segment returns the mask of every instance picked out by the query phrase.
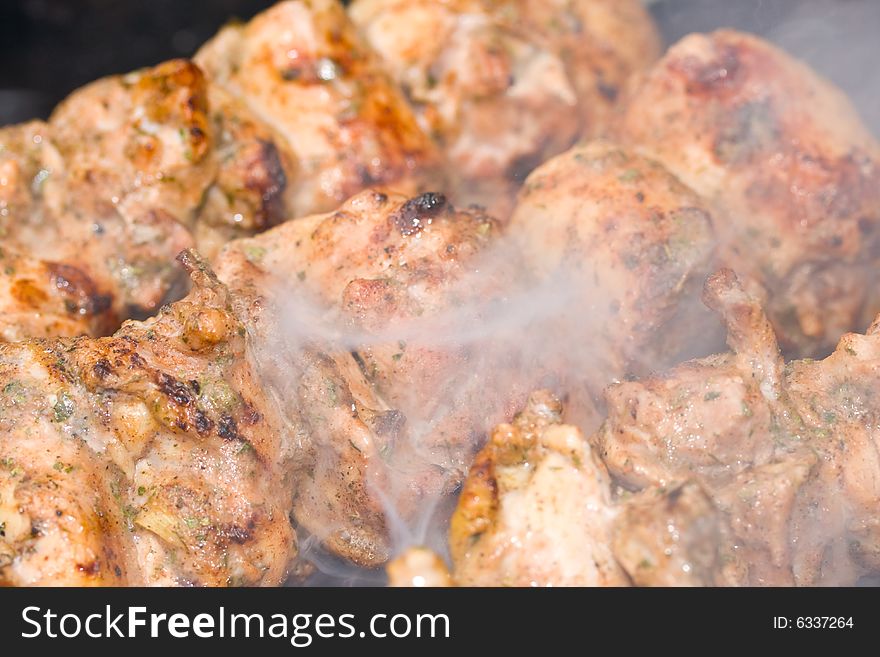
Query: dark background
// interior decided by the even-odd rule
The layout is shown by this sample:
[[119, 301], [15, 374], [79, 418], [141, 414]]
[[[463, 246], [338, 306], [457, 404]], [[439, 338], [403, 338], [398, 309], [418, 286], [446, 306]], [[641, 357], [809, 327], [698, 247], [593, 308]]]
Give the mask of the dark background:
[[[273, 3], [267, 0], [0, 0], [0, 125], [33, 117], [45, 117], [56, 103], [75, 88], [104, 75], [124, 72], [177, 56], [189, 56], [228, 20], [248, 18]], [[691, 31], [707, 31], [724, 25], [765, 35], [807, 61], [847, 90], [876, 134], [880, 134], [880, 0], [658, 0], [651, 7], [668, 43]]]

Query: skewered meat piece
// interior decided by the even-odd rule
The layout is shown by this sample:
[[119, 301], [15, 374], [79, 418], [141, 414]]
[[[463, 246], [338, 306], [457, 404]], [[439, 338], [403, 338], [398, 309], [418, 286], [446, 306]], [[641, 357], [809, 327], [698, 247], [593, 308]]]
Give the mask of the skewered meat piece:
[[254, 377], [247, 331], [236, 316], [226, 290], [191, 252], [181, 256], [195, 283], [191, 294], [146, 322], [127, 322], [113, 337], [40, 340], [0, 345], [0, 583], [19, 585], [196, 585], [278, 584], [283, 581], [297, 544], [290, 525], [291, 485], [285, 478], [297, 454], [274, 406]]
[[721, 341], [720, 326], [699, 302], [698, 292], [709, 271], [715, 244], [710, 215], [704, 202], [660, 165], [608, 142], [594, 142], [576, 147], [544, 163], [530, 175], [521, 191], [507, 231], [522, 252], [526, 266], [569, 292], [570, 299], [541, 330], [567, 344], [577, 335], [590, 334], [591, 342], [582, 349], [565, 348], [563, 371], [579, 373], [584, 380], [568, 381], [568, 418], [588, 433], [596, 428], [599, 419], [583, 414], [581, 407], [587, 399], [600, 399], [603, 388], [612, 380], [680, 362], [681, 358], [710, 353]]
[[880, 308], [877, 292], [880, 213], [880, 149], [842, 93], [801, 63], [756, 37], [725, 30], [706, 35], [694, 34], [678, 42], [627, 94], [616, 130], [618, 138], [655, 158], [715, 206], [715, 226], [727, 264], [741, 275], [747, 288], [763, 301], [785, 351], [804, 356], [824, 355], [832, 349], [840, 335], [849, 330], [863, 330]]
[[[462, 479], [484, 430], [511, 416], [536, 382], [522, 383], [518, 351], [485, 327], [492, 319], [492, 299], [503, 294], [517, 277], [518, 261], [492, 252], [498, 233], [497, 223], [482, 213], [457, 211], [440, 195], [428, 193], [410, 199], [391, 193], [366, 190], [333, 212], [289, 222], [254, 238], [231, 243], [219, 258], [218, 274], [241, 298], [257, 298], [251, 321], [266, 341], [266, 375], [286, 404], [293, 427], [314, 458], [299, 485], [295, 510], [297, 522], [335, 552], [363, 565], [377, 565], [388, 559], [390, 520], [400, 515], [399, 526], [430, 510], [431, 501], [452, 490]], [[506, 382], [489, 384], [504, 372], [509, 372]]]
[[450, 524], [450, 545], [456, 583], [467, 586], [626, 585], [629, 581], [612, 554], [612, 528], [616, 513], [612, 506], [609, 481], [605, 470], [578, 429], [561, 423], [562, 406], [548, 393], [535, 393], [512, 424], [502, 424], [495, 428], [488, 443], [476, 456]]
[[195, 59], [212, 81], [246, 104], [253, 113], [283, 136], [300, 165], [296, 177], [288, 180], [291, 190], [291, 218], [330, 210], [355, 193], [371, 185], [385, 185], [406, 193], [423, 190], [428, 182], [439, 182], [440, 160], [428, 137], [421, 130], [403, 97], [380, 67], [376, 57], [359, 37], [338, 0], [288, 1], [273, 6], [244, 25], [229, 25], [199, 51]]
[[821, 361], [805, 360], [783, 364], [771, 326], [757, 302], [743, 291], [731, 272], [725, 271], [709, 279], [706, 301], [724, 316], [733, 352], [686, 363], [661, 376], [612, 385], [607, 392], [608, 419], [592, 441], [613, 476], [631, 489], [659, 486], [669, 488], [691, 480], [699, 482], [722, 512], [731, 531], [726, 576], [741, 583], [785, 585], [852, 584], [861, 576], [880, 570], [880, 527], [876, 513], [880, 500], [880, 448], [875, 431], [878, 359], [877, 322], [863, 335], [845, 334], [833, 354]]
[[618, 89], [632, 72], [648, 66], [659, 55], [659, 41], [647, 12], [637, 0], [541, 0], [488, 2], [484, 0], [459, 0], [436, 2], [429, 0], [356, 0], [350, 7], [351, 16], [407, 96], [426, 132], [433, 136], [448, 158], [456, 202], [484, 204], [495, 216], [508, 217], [515, 190], [534, 166], [571, 145], [579, 133], [594, 134], [603, 130]]

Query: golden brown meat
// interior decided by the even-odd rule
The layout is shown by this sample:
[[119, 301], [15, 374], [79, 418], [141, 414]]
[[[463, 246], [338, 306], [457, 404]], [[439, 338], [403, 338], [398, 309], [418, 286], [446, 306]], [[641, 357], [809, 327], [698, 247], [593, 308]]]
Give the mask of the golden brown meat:
[[203, 67], [210, 79], [247, 105], [253, 113], [283, 136], [300, 164], [296, 177], [288, 181], [291, 188], [290, 217], [328, 211], [360, 190], [378, 183], [409, 194], [425, 187], [426, 183], [436, 181], [440, 160], [428, 137], [422, 132], [405, 101], [358, 35], [338, 0], [289, 0], [270, 8], [245, 25], [228, 25], [196, 54], [196, 62]]
[[[10, 293], [2, 302], [8, 316], [30, 317], [16, 332], [16, 337], [84, 334], [103, 335], [117, 327], [119, 319], [153, 313], [169, 295], [180, 294], [182, 279], [173, 257], [196, 241], [203, 252], [212, 256], [225, 241], [259, 231], [286, 218], [290, 203], [287, 179], [296, 174], [295, 161], [282, 140], [221, 89], [208, 86], [201, 71], [189, 61], [175, 60], [133, 74], [102, 79], [75, 92], [56, 109], [48, 124], [33, 122], [0, 130], [0, 244], [6, 253], [18, 252], [20, 274], [13, 273], [10, 261], [3, 275], [9, 277]], [[15, 293], [26, 273], [27, 293]]]
[[122, 318], [154, 311], [181, 273], [173, 258], [193, 242], [187, 227], [214, 175], [206, 83], [200, 70], [186, 60], [175, 60], [129, 75], [102, 79], [77, 91], [57, 107], [50, 119], [49, 140], [60, 158], [43, 185], [44, 214], [41, 224], [21, 239], [31, 254], [80, 266], [104, 289], [112, 290], [114, 308]]
[[480, 203], [502, 218], [508, 215], [513, 194], [528, 172], [540, 162], [568, 147], [582, 131], [591, 135], [603, 130], [618, 89], [632, 72], [646, 67], [659, 55], [658, 40], [649, 16], [637, 0], [517, 0], [490, 2], [483, 0], [357, 0], [350, 7], [351, 16], [407, 96], [423, 127], [437, 142], [448, 157], [456, 203]]
[[696, 479], [722, 513], [730, 539], [722, 544], [725, 582], [784, 585], [853, 584], [861, 576], [879, 571], [880, 523], [875, 519], [880, 497], [880, 448], [874, 427], [877, 410], [878, 335], [876, 322], [867, 335], [845, 334], [834, 353], [824, 360], [783, 363], [770, 324], [756, 301], [744, 293], [729, 270], [710, 279], [706, 300], [726, 318], [732, 352], [684, 364], [664, 375], [612, 386], [606, 393], [610, 417], [592, 440], [613, 476], [629, 488], [672, 487]]
[[[232, 243], [220, 256], [218, 275], [242, 296], [260, 298], [251, 315], [266, 343], [266, 376], [285, 401], [293, 425], [314, 459], [297, 492], [296, 520], [336, 552], [364, 565], [384, 563], [390, 553], [389, 521], [399, 515], [403, 525], [432, 507], [429, 502], [450, 491], [462, 480], [482, 432], [510, 416], [532, 386], [517, 379], [519, 354], [481, 326], [491, 320], [489, 302], [516, 278], [517, 260], [493, 262], [492, 247], [498, 238], [498, 223], [481, 213], [457, 211], [439, 194], [428, 193], [412, 198], [370, 190], [352, 198], [335, 212], [292, 221], [251, 239]], [[508, 383], [486, 385], [495, 375], [512, 368]]]
[[110, 297], [99, 292], [90, 278], [80, 269], [74, 266], [37, 260], [0, 247], [0, 341], [13, 341], [34, 337], [71, 336], [86, 334], [104, 334], [113, 330], [118, 323], [111, 309]]
[[190, 295], [146, 322], [127, 322], [113, 337], [39, 340], [0, 345], [0, 583], [18, 585], [203, 585], [278, 584], [284, 580], [296, 543], [288, 517], [291, 505], [290, 481], [284, 480], [297, 454], [273, 403], [254, 377], [248, 333], [235, 314], [226, 290], [190, 252], [181, 257], [196, 286]]
[[[533, 393], [524, 411], [511, 423], [496, 427], [488, 444], [476, 457], [450, 523], [449, 539], [454, 567], [452, 578], [454, 585], [479, 585], [696, 586], [737, 584], [739, 572], [727, 564], [735, 562], [727, 518], [697, 481], [688, 481], [668, 487], [650, 487], [636, 494], [620, 489], [612, 496], [611, 479], [577, 427], [561, 425], [561, 404], [545, 390]], [[426, 578], [437, 571], [425, 557], [412, 556], [395, 565], [393, 576]]]
[[456, 583], [465, 586], [619, 586], [628, 584], [628, 579], [612, 554], [612, 528], [616, 513], [613, 509], [607, 473], [578, 429], [561, 423], [562, 406], [549, 393], [539, 392], [531, 396], [525, 409], [511, 424], [501, 424], [495, 428], [488, 443], [475, 458], [450, 525], [450, 545]]
[[[186, 61], [174, 61], [127, 76], [102, 79], [76, 92], [56, 109], [48, 124], [31, 123], [3, 130], [4, 207], [2, 247], [33, 259], [33, 268], [51, 268], [53, 263], [76, 270], [81, 290], [103, 300], [100, 305], [122, 318], [155, 310], [179, 276], [172, 260], [180, 250], [192, 244], [184, 223], [190, 219], [212, 174], [206, 153], [211, 145], [206, 123], [205, 83], [199, 70]], [[99, 327], [87, 325], [78, 308], [67, 323], [52, 322], [41, 330], [34, 325], [31, 335], [42, 336], [56, 332], [76, 335]], [[44, 287], [45, 277], [38, 277], [35, 286]]]
[[715, 206], [715, 225], [727, 264], [742, 275], [751, 292], [766, 300], [767, 310], [785, 350], [807, 356], [826, 354], [845, 330], [863, 330], [880, 308], [877, 280], [880, 225], [880, 149], [842, 93], [797, 60], [755, 37], [728, 30], [705, 35], [695, 34], [680, 40], [628, 93], [616, 132], [619, 138], [654, 157]]
[[252, 235], [294, 217], [294, 187], [288, 183], [299, 175], [297, 160], [285, 139], [256, 117], [241, 100], [236, 99], [216, 84], [209, 84], [208, 97], [214, 142], [213, 156], [216, 160], [216, 175], [210, 187], [204, 194], [193, 229], [194, 237], [199, 253], [212, 260], [227, 242], [233, 239]]
[[[598, 418], [589, 418], [580, 408], [591, 398], [598, 399], [607, 383], [631, 373], [643, 373], [679, 362], [681, 358], [708, 353], [715, 347], [717, 321], [699, 303], [698, 291], [709, 270], [715, 244], [710, 215], [703, 201], [658, 164], [607, 142], [594, 142], [576, 147], [544, 163], [530, 175], [521, 191], [507, 232], [522, 252], [525, 266], [569, 291], [570, 301], [560, 308], [542, 328], [548, 341], [554, 338], [566, 344], [588, 333], [591, 342], [579, 347], [562, 349], [560, 371], [570, 372], [568, 413], [585, 432], [594, 430]], [[574, 394], [582, 386], [583, 395]]]

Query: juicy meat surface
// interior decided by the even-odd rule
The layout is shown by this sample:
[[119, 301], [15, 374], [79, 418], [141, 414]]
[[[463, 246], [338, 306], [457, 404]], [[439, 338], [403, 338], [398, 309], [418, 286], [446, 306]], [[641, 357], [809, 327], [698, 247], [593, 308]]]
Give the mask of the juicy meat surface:
[[539, 166], [525, 181], [507, 231], [523, 255], [523, 266], [535, 272], [541, 281], [553, 281], [571, 297], [560, 309], [554, 310], [541, 330], [563, 345], [590, 335], [590, 341], [577, 348], [561, 348], [558, 369], [568, 373], [568, 418], [589, 433], [598, 426], [598, 417], [588, 418], [590, 400], [599, 400], [606, 384], [630, 374], [644, 373], [679, 362], [683, 356], [703, 355], [722, 343], [716, 321], [699, 302], [698, 292], [710, 268], [715, 246], [709, 210], [700, 198], [657, 163], [609, 142], [593, 142], [577, 146]]
[[282, 427], [276, 407], [254, 378], [248, 332], [235, 313], [226, 290], [191, 252], [181, 256], [194, 281], [192, 293], [145, 322], [127, 322], [113, 337], [33, 340], [0, 345], [0, 583], [16, 585], [266, 585], [282, 583], [297, 545], [290, 523], [291, 486], [286, 477], [296, 453]]
[[[598, 492], [606, 507], [601, 515], [593, 505], [589, 508], [590, 520], [565, 532], [559, 530], [567, 520], [578, 515], [562, 507], [558, 485], [545, 478], [528, 482], [530, 501], [537, 501], [530, 510], [521, 506], [526, 471], [537, 464], [522, 464], [518, 473], [506, 457], [520, 447], [521, 434], [508, 431], [495, 445], [482, 451], [469, 477], [450, 531], [456, 569], [451, 574], [440, 556], [425, 548], [410, 548], [386, 566], [390, 586], [467, 586], [477, 582], [488, 585], [524, 585], [685, 586], [711, 586], [736, 584], [735, 580], [727, 579], [723, 566], [725, 557], [720, 548], [727, 539], [727, 526], [719, 509], [698, 483], [690, 481], [669, 489], [649, 488], [635, 495], [623, 490], [609, 508], [607, 500], [611, 498], [607, 477], [588, 472], [586, 476], [598, 476]], [[597, 556], [593, 541], [609, 541], [598, 551], [605, 564], [588, 563]], [[602, 566], [614, 576], [597, 579], [595, 569]], [[537, 393], [523, 415], [534, 412], [534, 401], [547, 393]], [[574, 427], [557, 426], [576, 435], [578, 443], [584, 440]], [[556, 464], [554, 473], [565, 469]], [[525, 455], [534, 457], [534, 447]], [[565, 500], [575, 508], [577, 501]]]
[[193, 243], [185, 224], [191, 219], [212, 176], [206, 83], [200, 70], [185, 60], [175, 60], [138, 73], [102, 79], [78, 90], [57, 107], [50, 118], [47, 151], [58, 158], [47, 162], [48, 175], [42, 187], [43, 212], [30, 222], [21, 222], [17, 235], [30, 253], [82, 266], [103, 289], [110, 290], [120, 317], [154, 312], [180, 274], [173, 258]]
[[[194, 209], [200, 196], [200, 169], [184, 159], [180, 133], [199, 120], [201, 75], [183, 62], [170, 62], [148, 72], [98, 81], [76, 92], [56, 110], [48, 124], [33, 122], [0, 130], [0, 166], [3, 170], [0, 198], [5, 211], [1, 218], [4, 248], [36, 260], [60, 263], [78, 268], [100, 295], [109, 297], [114, 314], [121, 316], [155, 310], [176, 274], [172, 259], [192, 242], [179, 221], [181, 207]], [[159, 170], [186, 178], [184, 182], [194, 193], [163, 185], [155, 178]], [[75, 327], [51, 322], [32, 334], [39, 337], [57, 328], [66, 334]], [[193, 109], [188, 119], [180, 112], [180, 104], [191, 103]], [[140, 125], [150, 123], [151, 133]], [[71, 313], [73, 321], [83, 319]]]
[[0, 246], [0, 341], [15, 341], [34, 337], [73, 336], [85, 334], [105, 334], [111, 332], [117, 324], [116, 317], [112, 310], [110, 297], [98, 291], [94, 283], [82, 269], [69, 265], [39, 260], [16, 253]]
[[684, 37], [627, 92], [615, 129], [618, 138], [653, 157], [713, 204], [718, 234], [726, 263], [741, 275], [749, 290], [765, 301], [768, 313], [785, 351], [802, 356], [826, 355], [845, 331], [863, 330], [880, 309], [877, 291], [878, 227], [880, 223], [880, 148], [843, 94], [807, 67], [759, 38], [727, 30]]
[[459, 204], [480, 203], [502, 219], [509, 214], [512, 195], [529, 171], [543, 160], [569, 147], [579, 134], [595, 134], [603, 130], [619, 89], [631, 73], [647, 67], [659, 54], [659, 40], [648, 14], [636, 0], [540, 0], [489, 2], [482, 0], [458, 0], [439, 2], [428, 0], [356, 0], [350, 7], [350, 15], [406, 95], [424, 129], [439, 144], [449, 162], [454, 199]]
[[[186, 60], [176, 60], [127, 75], [105, 78], [78, 90], [56, 108], [48, 123], [34, 122], [0, 129], [0, 247], [19, 263], [7, 262], [2, 273], [11, 293], [0, 296], [6, 314], [23, 318], [15, 337], [92, 334], [108, 334], [125, 318], [151, 314], [185, 283], [173, 258], [195, 242], [210, 256], [222, 241], [262, 229], [285, 218], [283, 197], [287, 178], [295, 172], [293, 158], [269, 130], [250, 116], [245, 108], [208, 85], [200, 69]], [[28, 293], [15, 294], [25, 285]]]
[[718, 586], [732, 584], [724, 578], [722, 546], [727, 539], [725, 523], [719, 510], [706, 492], [696, 482], [688, 481], [668, 489], [649, 488], [637, 495], [618, 500], [622, 508], [613, 527], [612, 548], [615, 558], [628, 575], [635, 586]]
[[[637, 585], [641, 586], [848, 585], [880, 571], [880, 526], [875, 515], [880, 501], [880, 443], [876, 437], [878, 350], [878, 320], [865, 335], [845, 334], [834, 353], [824, 360], [783, 361], [771, 325], [757, 301], [744, 291], [732, 271], [723, 270], [708, 279], [705, 302], [725, 318], [731, 352], [688, 362], [660, 375], [614, 384], [607, 391], [608, 419], [587, 442], [575, 427], [561, 425], [562, 407], [548, 392], [534, 393], [524, 411], [510, 424], [498, 425], [472, 465], [449, 527], [453, 583], [460, 585]], [[434, 571], [423, 559], [420, 566], [423, 578]]]
[[722, 514], [729, 540], [721, 542], [724, 567], [720, 575], [726, 582], [755, 585], [806, 585], [849, 584], [879, 568], [877, 509], [880, 502], [880, 447], [875, 430], [878, 359], [877, 324], [865, 335], [845, 334], [834, 352], [824, 360], [782, 361], [772, 328], [757, 301], [744, 292], [731, 272], [724, 271], [709, 280], [706, 300], [725, 317], [732, 352], [686, 363], [662, 375], [616, 384], [607, 390], [608, 420], [591, 440], [611, 473], [626, 489], [671, 488], [692, 480], [699, 483]]
[[[0, 585], [276, 585], [311, 571], [298, 550], [302, 537], [359, 566], [377, 567], [404, 545], [428, 543], [425, 530], [460, 489], [449, 533], [453, 570], [426, 548], [411, 548], [387, 564], [393, 585], [839, 585], [880, 573], [879, 316], [864, 335], [856, 334], [879, 310], [880, 147], [839, 91], [798, 62], [757, 38], [728, 30], [683, 38], [656, 65], [659, 38], [638, 0], [355, 0], [349, 16], [337, 0], [287, 0], [242, 25], [228, 25], [195, 56], [91, 83], [61, 103], [49, 119], [0, 129]], [[724, 319], [731, 351], [651, 373], [709, 350], [719, 335], [715, 321], [696, 302], [695, 287], [718, 262], [730, 267], [708, 279], [703, 301]], [[783, 361], [782, 353], [821, 357], [826, 359]], [[191, 246], [217, 265], [217, 278]]]
[[[499, 225], [482, 213], [455, 210], [441, 195], [428, 193], [413, 198], [371, 190], [355, 196], [336, 211], [284, 224], [254, 238], [231, 243], [219, 258], [218, 275], [240, 296], [261, 299], [251, 310], [266, 343], [268, 373], [313, 459], [298, 489], [295, 514], [299, 524], [333, 550], [363, 565], [384, 563], [390, 552], [389, 520], [399, 516], [403, 525], [430, 510], [432, 500], [452, 491], [464, 476], [481, 435], [494, 424], [510, 417], [535, 382], [520, 382], [516, 350], [494, 342], [480, 327], [493, 319], [483, 302], [504, 291], [517, 272], [516, 260], [493, 263]], [[506, 383], [487, 385], [503, 372], [511, 372]]]
[[243, 101], [235, 98], [216, 84], [208, 84], [208, 102], [214, 145], [213, 156], [216, 160], [216, 171], [211, 186], [204, 192], [192, 230], [197, 249], [202, 256], [213, 260], [226, 243], [236, 238], [250, 236], [294, 217], [295, 191], [291, 183], [299, 174], [298, 161], [287, 141], [253, 113]]
[[625, 586], [629, 581], [611, 552], [613, 522], [615, 518], [607, 472], [577, 427], [562, 424], [562, 406], [549, 392], [532, 394], [523, 412], [509, 424], [501, 424], [494, 429], [488, 443], [477, 455], [461, 493], [458, 506], [451, 519], [449, 538], [456, 584], [466, 586]]
[[384, 185], [407, 194], [423, 190], [428, 183], [439, 183], [441, 164], [437, 151], [417, 123], [403, 96], [379, 65], [378, 60], [357, 33], [338, 0], [289, 0], [269, 8], [246, 24], [227, 26], [198, 52], [194, 59], [212, 81], [223, 88], [284, 138], [300, 164], [296, 176], [288, 181], [291, 188], [290, 218], [329, 211], [360, 190], [373, 185]]

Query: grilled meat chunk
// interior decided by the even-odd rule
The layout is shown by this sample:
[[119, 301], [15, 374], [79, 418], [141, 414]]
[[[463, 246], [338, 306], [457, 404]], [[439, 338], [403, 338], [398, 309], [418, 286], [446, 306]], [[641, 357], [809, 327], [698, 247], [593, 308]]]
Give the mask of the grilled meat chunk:
[[880, 149], [842, 93], [798, 61], [756, 37], [731, 31], [721, 31], [706, 35], [696, 33], [681, 40], [629, 91], [616, 127], [617, 137], [655, 158], [715, 206], [715, 226], [727, 264], [740, 274], [749, 290], [763, 300], [783, 348], [794, 355], [808, 356], [827, 355], [843, 332], [864, 329], [880, 309], [877, 280], [880, 226]]
[[436, 2], [429, 0], [357, 0], [350, 7], [351, 16], [408, 98], [424, 130], [437, 141], [449, 161], [456, 203], [480, 203], [501, 219], [509, 215], [513, 193], [533, 166], [569, 147], [580, 133], [594, 134], [604, 127], [618, 89], [630, 74], [647, 66], [659, 55], [658, 40], [650, 19], [638, 2], [597, 0], [540, 0], [489, 2], [482, 0]]
[[187, 228], [214, 173], [206, 82], [199, 68], [184, 60], [175, 60], [138, 73], [99, 80], [75, 92], [52, 113], [48, 138], [60, 159], [44, 183], [43, 194], [45, 207], [40, 223], [21, 236], [28, 252], [82, 267], [101, 287], [112, 291], [114, 307], [121, 318], [154, 312], [181, 274], [173, 259], [183, 249], [193, 245]]
[[284, 138], [300, 164], [296, 176], [287, 181], [291, 189], [290, 217], [329, 211], [360, 190], [373, 185], [385, 185], [408, 194], [423, 189], [428, 182], [439, 182], [440, 160], [428, 137], [421, 131], [404, 98], [382, 70], [374, 54], [359, 37], [338, 0], [290, 0], [271, 7], [244, 25], [228, 25], [198, 52], [195, 59], [213, 81], [239, 100]]
[[113, 337], [39, 340], [0, 344], [0, 555], [0, 583], [19, 585], [202, 585], [277, 584], [283, 581], [297, 544], [289, 521], [291, 486], [286, 477], [297, 454], [284, 431], [274, 402], [263, 393], [251, 367], [248, 332], [236, 316], [226, 290], [190, 252], [181, 257], [195, 283], [191, 294], [146, 322], [127, 322]]
[[352, 198], [335, 212], [292, 221], [254, 238], [231, 243], [219, 258], [218, 275], [240, 296], [262, 299], [250, 309], [268, 350], [266, 379], [274, 382], [304, 443], [312, 450], [313, 464], [297, 490], [296, 521], [335, 551], [361, 564], [376, 565], [389, 558], [387, 513], [399, 514], [405, 523], [429, 507], [426, 502], [452, 490], [462, 480], [483, 431], [510, 416], [534, 383], [524, 383], [513, 373], [504, 385], [486, 385], [502, 371], [520, 372], [517, 351], [480, 329], [492, 308], [482, 304], [503, 293], [516, 275], [517, 261], [503, 260], [492, 266], [492, 247], [498, 233], [497, 223], [482, 213], [457, 211], [441, 195], [428, 193], [414, 198], [368, 190]]
[[[691, 481], [669, 489], [649, 488], [638, 494], [623, 493], [616, 501], [610, 543], [614, 558], [634, 586], [712, 586], [736, 584], [736, 578], [727, 579], [723, 549], [729, 545], [729, 529], [721, 512], [700, 485]], [[485, 549], [489, 542], [485, 540], [475, 553], [463, 542], [457, 546], [465, 552], [462, 580], [453, 577], [438, 554], [424, 547], [410, 548], [386, 566], [390, 587], [437, 587], [467, 585], [467, 578], [475, 575], [483, 581], [513, 583], [523, 579], [546, 554], [543, 550], [534, 555], [523, 551], [517, 561], [509, 556], [522, 549], [519, 532], [503, 536], [510, 539], [510, 545], [501, 548], [505, 555], [502, 559], [487, 559]], [[470, 544], [482, 542], [483, 528], [496, 533], [490, 545], [505, 545], [497, 540], [498, 525], [490, 520], [498, 511], [501, 494], [491, 486], [481, 460], [471, 473], [452, 529], [454, 541], [462, 538], [455, 533], [463, 528]], [[541, 523], [529, 524], [528, 545], [541, 541], [553, 542], [559, 537], [546, 530], [563, 521], [554, 515], [560, 508], [541, 506]], [[549, 576], [553, 584], [563, 582], [562, 573], [575, 570], [567, 564]], [[619, 585], [625, 582], [615, 579], [604, 582]], [[497, 459], [493, 465], [497, 481], [498, 463]], [[506, 506], [518, 498], [503, 499]], [[577, 556], [581, 560], [592, 556], [587, 553]], [[506, 511], [508, 516], [522, 509]]]
[[564, 345], [583, 333], [591, 336], [591, 348], [561, 350], [560, 372], [569, 372], [567, 413], [570, 420], [589, 433], [596, 428], [599, 418], [588, 412], [607, 384], [626, 375], [644, 373], [679, 362], [681, 358], [708, 353], [722, 342], [719, 324], [699, 302], [698, 291], [709, 270], [716, 245], [706, 204], [660, 165], [608, 142], [594, 142], [576, 147], [544, 163], [530, 175], [521, 191], [507, 232], [522, 252], [525, 264], [544, 280], [553, 281], [571, 297], [541, 329]]
[[[76, 303], [63, 323], [49, 317], [45, 326], [23, 326], [18, 336], [75, 335], [112, 329], [112, 319], [153, 312], [180, 277], [173, 258], [193, 241], [184, 225], [192, 216], [213, 173], [207, 153], [210, 147], [204, 79], [197, 67], [181, 59], [130, 75], [100, 80], [74, 93], [55, 110], [48, 124], [32, 123], [0, 131], [5, 174], [2, 248], [31, 259], [30, 269], [70, 268], [84, 293], [103, 299], [94, 309]], [[45, 276], [35, 276], [33, 285], [53, 299], [68, 287], [61, 283], [53, 294]], [[46, 303], [35, 302], [32, 311], [41, 312]], [[8, 312], [28, 311], [13, 305]], [[106, 310], [111, 315], [95, 318]]]
[[728, 581], [758, 585], [852, 584], [862, 575], [877, 571], [878, 525], [875, 512], [880, 502], [880, 449], [874, 429], [877, 376], [877, 324], [865, 335], [845, 334], [833, 354], [822, 361], [804, 360], [783, 364], [771, 327], [759, 304], [742, 290], [732, 273], [727, 270], [709, 279], [706, 301], [724, 315], [733, 352], [686, 363], [663, 375], [611, 386], [607, 393], [609, 417], [592, 441], [613, 476], [629, 488], [674, 487], [691, 480], [699, 483], [722, 512], [732, 533], [725, 557]]
[[[105, 335], [118, 327], [118, 320], [152, 314], [168, 296], [179, 294], [185, 282], [173, 261], [178, 252], [196, 243], [209, 257], [233, 237], [250, 235], [286, 218], [290, 205], [287, 179], [296, 174], [296, 161], [282, 140], [221, 88], [209, 86], [200, 69], [186, 60], [174, 60], [130, 75], [105, 78], [76, 91], [55, 110], [48, 124], [33, 122], [0, 130], [0, 244], [5, 252], [18, 253], [20, 274], [9, 260], [3, 270], [12, 291], [3, 301], [7, 315], [23, 318], [14, 337]], [[26, 271], [29, 294], [14, 294]]]
[[458, 506], [451, 520], [449, 537], [456, 584], [469, 586], [626, 585], [629, 581], [612, 554], [612, 529], [616, 513], [612, 503], [607, 472], [577, 427], [561, 424], [561, 404], [547, 392], [531, 395], [525, 410], [510, 424], [501, 424], [495, 428], [488, 443], [477, 456], [462, 490]]

